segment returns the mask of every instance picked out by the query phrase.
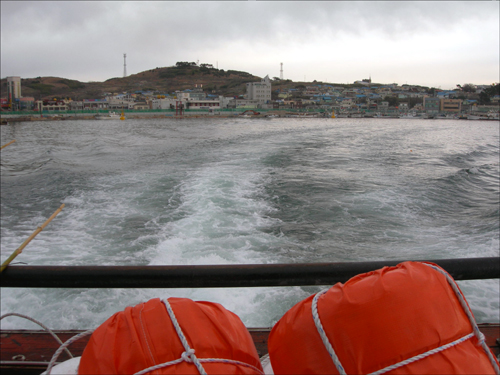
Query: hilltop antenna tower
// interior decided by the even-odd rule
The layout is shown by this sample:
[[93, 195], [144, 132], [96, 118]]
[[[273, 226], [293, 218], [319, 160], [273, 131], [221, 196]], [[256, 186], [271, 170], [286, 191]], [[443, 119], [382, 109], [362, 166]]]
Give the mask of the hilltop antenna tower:
[[280, 80], [283, 80], [283, 64], [281, 61], [280, 66]]
[[124, 60], [124, 70], [123, 77], [126, 77], [127, 76], [126, 65], [126, 53], [123, 54]]

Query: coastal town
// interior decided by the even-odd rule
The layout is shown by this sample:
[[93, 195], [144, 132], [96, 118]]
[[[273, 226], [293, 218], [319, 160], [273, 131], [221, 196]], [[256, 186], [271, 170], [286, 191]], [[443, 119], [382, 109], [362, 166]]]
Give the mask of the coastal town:
[[[172, 79], [177, 75], [181, 76], [192, 75], [191, 87], [171, 91], [149, 88], [116, 92], [94, 92], [95, 97], [75, 98], [51, 95], [40, 90], [37, 96], [22, 96], [22, 87], [42, 87], [20, 77], [7, 77], [3, 79], [1, 105], [2, 115], [35, 115], [44, 116], [88, 115], [110, 112], [117, 112], [164, 116], [242, 115], [298, 116], [303, 115], [347, 117], [467, 118], [472, 119], [499, 119], [500, 83], [490, 85], [458, 84], [452, 91], [406, 84], [381, 84], [372, 82], [371, 77], [343, 85], [320, 82], [294, 82], [276, 77], [257, 78], [247, 73], [234, 71], [222, 72], [209, 64], [178, 62], [174, 67], [159, 73], [159, 79]], [[198, 72], [215, 76], [240, 74], [238, 92], [225, 96], [223, 90], [227, 85], [218, 84], [196, 83], [196, 76]]]

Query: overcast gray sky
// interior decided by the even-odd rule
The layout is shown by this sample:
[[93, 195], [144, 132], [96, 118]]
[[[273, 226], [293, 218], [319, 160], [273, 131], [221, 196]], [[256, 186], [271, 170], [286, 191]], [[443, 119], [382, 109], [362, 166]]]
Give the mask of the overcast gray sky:
[[282, 62], [284, 79], [349, 83], [371, 76], [374, 82], [424, 85], [448, 89], [464, 83], [487, 84], [500, 81], [500, 18], [499, 1], [390, 1], [386, 2], [338, 1], [159, 1], [155, 2], [141, 1], [7, 1], [1, 0], [1, 77], [16, 76], [27, 78], [42, 76], [54, 76], [84, 81], [103, 81], [110, 78], [123, 76], [123, 53], [127, 54], [127, 71], [128, 75], [155, 68], [171, 66], [180, 60], [212, 64], [220, 69], [245, 71], [258, 76], [279, 77]]

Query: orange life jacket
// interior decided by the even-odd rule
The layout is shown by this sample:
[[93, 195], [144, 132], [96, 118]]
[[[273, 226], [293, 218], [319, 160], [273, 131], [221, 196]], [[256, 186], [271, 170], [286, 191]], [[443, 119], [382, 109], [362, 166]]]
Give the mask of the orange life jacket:
[[[481, 332], [474, 330], [477, 326], [465, 300], [461, 304], [460, 299], [463, 295], [454, 281], [443, 269], [431, 263], [405, 262], [393, 267], [387, 267], [353, 277], [344, 284], [338, 283], [327, 291], [309, 297], [294, 306], [278, 321], [271, 331], [268, 342], [270, 361], [275, 374], [338, 374], [344, 371], [348, 374], [367, 374], [389, 368], [388, 374], [491, 374], [498, 370], [498, 362], [486, 345], [480, 343]], [[317, 319], [313, 318], [314, 305], [317, 312]], [[434, 349], [441, 350], [432, 355]], [[411, 363], [402, 362], [411, 359]]]
[[[183, 359], [166, 367], [146, 372], [150, 374], [194, 374], [199, 372], [181, 340], [164, 303], [158, 298], [132, 307], [127, 307], [124, 311], [116, 313], [94, 331], [82, 355], [78, 372], [80, 374], [132, 374], [163, 363]], [[239, 318], [219, 304], [208, 302], [198, 302], [182, 298], [168, 298], [168, 304], [174, 312], [175, 317], [190, 348], [194, 350], [194, 354], [208, 374], [254, 374], [263, 372], [251, 335]], [[227, 361], [202, 362], [208, 358]]]

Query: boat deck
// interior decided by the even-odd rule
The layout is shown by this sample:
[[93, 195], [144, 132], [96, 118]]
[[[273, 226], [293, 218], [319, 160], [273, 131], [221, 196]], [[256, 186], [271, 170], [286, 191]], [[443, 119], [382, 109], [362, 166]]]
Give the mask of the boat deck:
[[[0, 348], [0, 370], [12, 375], [21, 374], [39, 374], [46, 370], [48, 364], [51, 359], [54, 352], [60, 347], [56, 341], [49, 333], [44, 331], [24, 330], [11, 331], [1, 331]], [[481, 331], [485, 336], [486, 342], [496, 357], [500, 355], [500, 324], [484, 323], [478, 325]], [[254, 341], [258, 353], [261, 357], [267, 353], [267, 344], [270, 328], [249, 328], [249, 331]], [[91, 335], [89, 335], [73, 343], [69, 348], [70, 352], [76, 357], [81, 355]], [[53, 332], [64, 342], [83, 331], [75, 330]], [[60, 356], [58, 361], [61, 362], [70, 358], [64, 351]]]
[[[315, 285], [324, 286], [346, 281], [356, 275], [389, 266], [394, 266], [402, 262], [397, 260], [384, 261], [333, 263], [299, 264], [229, 265], [181, 266], [9, 266], [4, 270], [0, 283], [0, 287], [59, 288], [190, 288], [280, 286]], [[59, 344], [48, 332], [25, 330], [0, 330], [0, 370], [9, 374], [39, 374], [45, 370]], [[441, 266], [456, 280], [500, 279], [500, 263], [497, 257], [489, 258], [441, 259], [429, 261]], [[500, 352], [500, 323], [483, 323], [478, 326], [485, 336], [486, 343], [498, 359]], [[271, 328], [249, 328], [259, 356], [267, 355], [267, 342]], [[90, 336], [87, 336], [70, 345], [69, 350], [76, 357], [81, 356]], [[73, 330], [54, 332], [63, 342], [84, 331]], [[62, 362], [70, 358], [63, 352], [58, 360]]]

